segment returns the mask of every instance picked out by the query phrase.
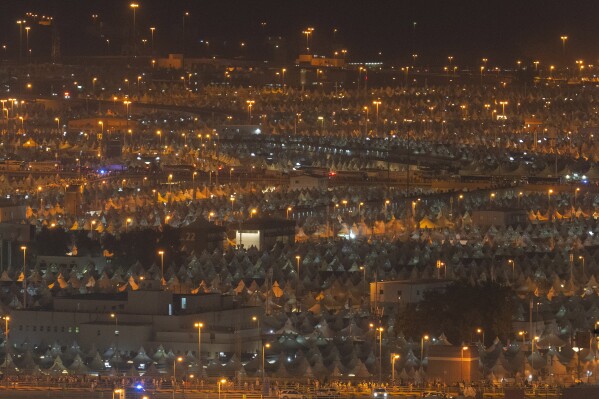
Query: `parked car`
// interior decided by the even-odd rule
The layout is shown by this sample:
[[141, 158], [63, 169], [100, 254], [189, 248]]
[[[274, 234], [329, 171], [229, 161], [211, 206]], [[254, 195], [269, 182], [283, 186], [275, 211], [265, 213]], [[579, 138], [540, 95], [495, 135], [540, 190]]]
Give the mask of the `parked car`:
[[286, 390], [281, 390], [279, 394], [279, 399], [306, 399], [306, 396], [300, 392], [296, 390], [292, 389], [284, 389]]

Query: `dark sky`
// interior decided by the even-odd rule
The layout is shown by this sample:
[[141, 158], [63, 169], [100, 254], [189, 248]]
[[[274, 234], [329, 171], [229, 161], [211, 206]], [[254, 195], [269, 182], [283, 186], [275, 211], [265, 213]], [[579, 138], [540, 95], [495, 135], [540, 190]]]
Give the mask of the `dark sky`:
[[[315, 28], [311, 48], [321, 54], [331, 50], [332, 30], [337, 27], [338, 48], [347, 48], [352, 61], [377, 60], [381, 50], [383, 60], [404, 63], [410, 62], [412, 53], [417, 53], [421, 63], [438, 66], [447, 64], [447, 55], [453, 55], [457, 64], [480, 64], [480, 58], [487, 57], [490, 64], [512, 65], [516, 59], [530, 60], [539, 59], [544, 63], [558, 63], [563, 60], [560, 35], [567, 34], [566, 58], [573, 60], [580, 58], [596, 63], [599, 45], [599, 0], [505, 0], [501, 1], [471, 0], [382, 0], [378, 1], [352, 0], [348, 1], [330, 0], [228, 0], [138, 0], [140, 7], [137, 12], [137, 31], [139, 37], [149, 37], [149, 26], [156, 26], [156, 48], [164, 53], [180, 46], [183, 11], [188, 10], [191, 14], [187, 22], [188, 48], [194, 48], [202, 38], [230, 46], [243, 41], [248, 43], [245, 56], [251, 58], [253, 46], [267, 35], [281, 35], [287, 39], [290, 56], [294, 56], [306, 43], [301, 31], [310, 25]], [[112, 0], [0, 0], [0, 41], [14, 50], [18, 44], [18, 27], [15, 22], [28, 11], [54, 15], [59, 29], [63, 55], [88, 54], [102, 54], [105, 45], [93, 28], [91, 14], [96, 12], [103, 23], [102, 31], [110, 40], [116, 54], [128, 37], [132, 22], [131, 1]], [[31, 47], [40, 53], [49, 33], [49, 29], [33, 26], [31, 33]], [[264, 29], [259, 25], [262, 21], [268, 23]], [[414, 33], [413, 21], [417, 23]]]

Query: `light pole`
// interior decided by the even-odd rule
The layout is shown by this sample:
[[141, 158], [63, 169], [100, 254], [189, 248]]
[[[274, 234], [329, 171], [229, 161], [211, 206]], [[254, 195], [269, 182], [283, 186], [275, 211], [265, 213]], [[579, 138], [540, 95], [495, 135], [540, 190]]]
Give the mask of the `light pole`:
[[364, 106], [363, 109], [364, 109], [366, 114], [365, 125], [365, 133], [364, 135], [365, 137], [368, 136], [368, 118], [369, 108], [366, 106]]
[[23, 277], [24, 295], [24, 299], [23, 306], [26, 310], [27, 306], [27, 274], [26, 259], [26, 255], [27, 247], [25, 246], [21, 246], [20, 248], [23, 252], [23, 271], [24, 279]]
[[515, 279], [515, 261], [513, 259], [509, 259], [508, 262], [509, 263], [511, 264], [512, 268], [512, 280], [514, 283]]
[[133, 12], [133, 18], [132, 33], [132, 37], [133, 51], [135, 54], [136, 44], [136, 11], [139, 6], [139, 4], [135, 3], [131, 3], [129, 8], [132, 8]]
[[201, 378], [203, 373], [202, 372], [201, 351], [201, 328], [204, 326], [202, 322], [198, 322], [193, 325], [198, 328], [198, 363], [199, 367], [200, 377]]
[[151, 35], [151, 47], [152, 55], [154, 52], [154, 35], [156, 28], [154, 27], [150, 27]]
[[[6, 315], [1, 318], [5, 321], [5, 353], [8, 354], [9, 342], [9, 326], [10, 316]], [[8, 362], [5, 362], [7, 366], [8, 368]]]
[[468, 348], [467, 346], [463, 346], [461, 349], [461, 357], [460, 370], [461, 378], [462, 382], [464, 380], [463, 375], [463, 369], [464, 355], [464, 351], [468, 350]]
[[366, 287], [367, 289], [366, 282], [366, 268], [365, 266], [361, 266], [360, 265], [359, 270], [363, 272], [363, 278], [364, 290], [366, 293]]
[[17, 20], [16, 22], [19, 26], [19, 61], [21, 61], [22, 57], [22, 33], [23, 23], [24, 25], [26, 21], [22, 20]]
[[580, 255], [578, 258], [580, 261], [581, 259], [582, 267], [582, 273], [584, 277], [585, 271], [585, 260], [584, 256]]
[[564, 35], [563, 34], [560, 38], [562, 42], [562, 46], [563, 52], [564, 57], [565, 57], [566, 49], [566, 41], [568, 40], [568, 36]]
[[185, 27], [186, 17], [189, 16], [189, 11], [188, 13], [187, 11], [183, 13], [182, 20], [182, 33], [183, 55], [185, 54], [186, 31]]
[[395, 380], [395, 371], [394, 364], [396, 360], [400, 358], [400, 355], [398, 354], [393, 353], [391, 356], [392, 370], [392, 381], [394, 384]]
[[292, 209], [292, 207], [287, 207], [286, 212], [286, 218], [288, 221], [289, 217], [289, 213]]
[[249, 122], [251, 125], [252, 121], [252, 109], [253, 105], [255, 102], [255, 100], [246, 100], [246, 101], [248, 108], [248, 114]]
[[427, 335], [425, 335], [421, 337], [421, 354], [420, 358], [421, 366], [424, 356], [424, 342], [429, 340], [429, 336]]
[[380, 105], [383, 103], [379, 100], [375, 100], [374, 102], [373, 100], [373, 105], [377, 106], [376, 107], [376, 117], [375, 121], [376, 127], [376, 132], [378, 136], [379, 115], [379, 105]]
[[126, 232], [128, 232], [128, 226], [132, 221], [132, 219], [131, 218], [127, 218], [126, 221]]
[[116, 343], [116, 351], [117, 361], [118, 361], [120, 357], [119, 350], [119, 339], [118, 320], [118, 315], [115, 313], [111, 313], [110, 316], [112, 318], [115, 320], [115, 328], [114, 332]]
[[382, 339], [383, 327], [378, 327], [377, 330], [379, 333], [379, 384], [381, 383], [382, 379]]
[[306, 34], [306, 51], [308, 55], [310, 51], [309, 42], [309, 36], [313, 33], [314, 29], [315, 28], [310, 27], [308, 28], [302, 32], [305, 36]]
[[222, 378], [223, 379], [219, 379], [218, 384], [218, 399], [221, 399], [221, 385], [225, 383], [226, 383], [226, 379]]
[[180, 357], [176, 357], [178, 358], [173, 359], [173, 383], [172, 398], [174, 399], [175, 397], [175, 392], [177, 387], [176, 370], [176, 363], [178, 362], [182, 362], [184, 358]]
[[482, 336], [482, 342], [484, 346], [485, 344], [485, 333], [483, 329], [481, 328], [477, 328], [476, 332], [478, 332], [476, 333]]
[[29, 54], [30, 54], [29, 45], [29, 32], [31, 28], [28, 26], [25, 27], [26, 33], [26, 49], [28, 53]]
[[504, 118], [505, 116], [505, 105], [509, 104], [508, 103], [507, 101], [499, 101], [500, 105], [502, 105], [502, 114]]
[[161, 269], [162, 279], [161, 284], [164, 286], [166, 283], [164, 279], [164, 252], [165, 251], [161, 250], [157, 252], [160, 255], [161, 259]]
[[298, 255], [294, 258], [296, 258], [297, 264], [297, 268], [298, 282], [300, 278], [300, 261], [301, 257]]
[[265, 377], [265, 350], [266, 348], [270, 348], [270, 343], [265, 343], [267, 344], [262, 345], [262, 384], [264, 387]]

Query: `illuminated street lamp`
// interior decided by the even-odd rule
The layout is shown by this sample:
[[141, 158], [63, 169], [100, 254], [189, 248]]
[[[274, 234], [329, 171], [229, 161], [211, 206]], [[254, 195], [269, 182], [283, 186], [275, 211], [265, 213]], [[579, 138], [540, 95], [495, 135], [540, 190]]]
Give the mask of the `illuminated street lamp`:
[[300, 277], [300, 261], [301, 257], [298, 255], [294, 258], [296, 258], [297, 263], [297, 267], [298, 281]]
[[566, 41], [568, 40], [568, 36], [564, 35], [563, 34], [560, 38], [562, 42], [562, 47], [564, 56], [565, 56], [566, 48]]
[[162, 285], [165, 285], [166, 283], [164, 277], [164, 252], [165, 251], [162, 250], [158, 251], [159, 256], [160, 254], [161, 260], [161, 275], [162, 273], [161, 281]]
[[424, 351], [424, 342], [429, 340], [429, 336], [427, 335], [425, 335], [421, 337], [421, 355], [420, 359], [421, 363], [423, 361]]
[[265, 349], [270, 348], [270, 343], [267, 343], [262, 346], [262, 381], [264, 385], [265, 377]]
[[464, 351], [467, 351], [469, 348], [467, 346], [463, 346], [461, 349], [461, 357], [460, 368], [460, 372], [461, 378], [459, 379], [463, 380], [463, 369], [464, 355]]
[[130, 3], [130, 7], [133, 11], [133, 16], [132, 35], [133, 50], [135, 53], [136, 43], [136, 11], [138, 7], [139, 9], [139, 4], [135, 3]]
[[248, 108], [248, 112], [249, 122], [251, 125], [252, 119], [252, 108], [255, 102], [255, 100], [246, 100], [246, 101]]
[[27, 247], [25, 246], [21, 246], [20, 248], [23, 252], [23, 276], [24, 276], [23, 280], [24, 294], [23, 296], [24, 298], [23, 306], [26, 310], [27, 306], [27, 274], [26, 259], [26, 255]]
[[221, 399], [221, 385], [227, 382], [225, 378], [220, 378], [218, 382], [218, 399]]
[[182, 362], [184, 358], [180, 357], [176, 357], [178, 358], [173, 359], [173, 385], [172, 398], [174, 399], [175, 395], [175, 391], [177, 386], [176, 369], [176, 363], [178, 362]]
[[400, 358], [400, 355], [398, 354], [393, 353], [391, 356], [392, 370], [392, 382], [395, 382], [395, 367], [394, 365], [396, 360]]
[[306, 35], [306, 51], [308, 55], [310, 51], [309, 42], [309, 38], [312, 33], [313, 33], [314, 29], [315, 28], [310, 27], [308, 28], [301, 33], [305, 35]]
[[485, 333], [483, 329], [481, 328], [477, 328], [476, 331], [476, 333], [482, 336], [482, 342], [484, 346], [485, 343]]
[[198, 362], [200, 373], [200, 375], [202, 375], [202, 371], [201, 354], [201, 328], [205, 326], [202, 322], [198, 322], [193, 325], [198, 328]]
[[515, 261], [513, 259], [509, 259], [508, 262], [509, 263], [511, 264], [512, 268], [512, 280], [515, 281]]
[[289, 217], [289, 212], [292, 211], [292, 207], [287, 207], [286, 212], [286, 218], [288, 221]]

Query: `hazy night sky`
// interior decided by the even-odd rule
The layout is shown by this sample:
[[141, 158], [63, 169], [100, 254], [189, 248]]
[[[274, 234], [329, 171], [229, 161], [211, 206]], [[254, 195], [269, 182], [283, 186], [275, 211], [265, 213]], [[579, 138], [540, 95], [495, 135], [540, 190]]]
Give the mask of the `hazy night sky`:
[[[241, 41], [249, 43], [246, 57], [253, 58], [252, 46], [268, 35], [280, 35], [288, 39], [289, 53], [293, 56], [305, 47], [305, 37], [300, 32], [308, 26], [315, 27], [311, 48], [321, 55], [331, 48], [332, 30], [337, 27], [338, 48], [348, 48], [351, 61], [377, 60], [379, 50], [383, 53], [382, 60], [404, 63], [410, 62], [412, 53], [417, 53], [421, 63], [438, 66], [447, 64], [447, 55], [453, 55], [457, 64], [477, 64], [482, 57], [488, 57], [490, 64], [512, 65], [516, 58], [558, 63], [562, 60], [560, 35], [567, 34], [567, 57], [572, 60], [580, 58], [596, 63], [599, 45], [599, 5], [597, 1], [514, 0], [494, 1], [476, 0], [352, 1], [322, 0], [212, 1], [140, 0], [137, 15], [137, 36], [149, 38], [149, 26], [156, 26], [156, 49], [162, 53], [175, 48], [180, 41], [183, 10], [192, 13], [187, 22], [189, 49], [199, 48], [199, 40], [203, 38], [232, 47]], [[111, 41], [114, 53], [118, 53], [128, 34], [132, 19], [130, 1], [104, 0], [1, 0], [0, 5], [0, 41], [14, 51], [18, 43], [18, 27], [15, 22], [28, 11], [53, 15], [59, 27], [63, 55], [102, 54], [104, 43], [91, 28], [92, 22], [91, 14], [97, 13], [104, 26], [103, 31]], [[49, 29], [32, 26], [31, 43], [32, 51], [41, 51], [43, 40], [40, 36], [49, 35]], [[259, 25], [262, 21], [268, 23], [264, 29]], [[413, 29], [413, 21], [417, 22], [415, 35]]]

